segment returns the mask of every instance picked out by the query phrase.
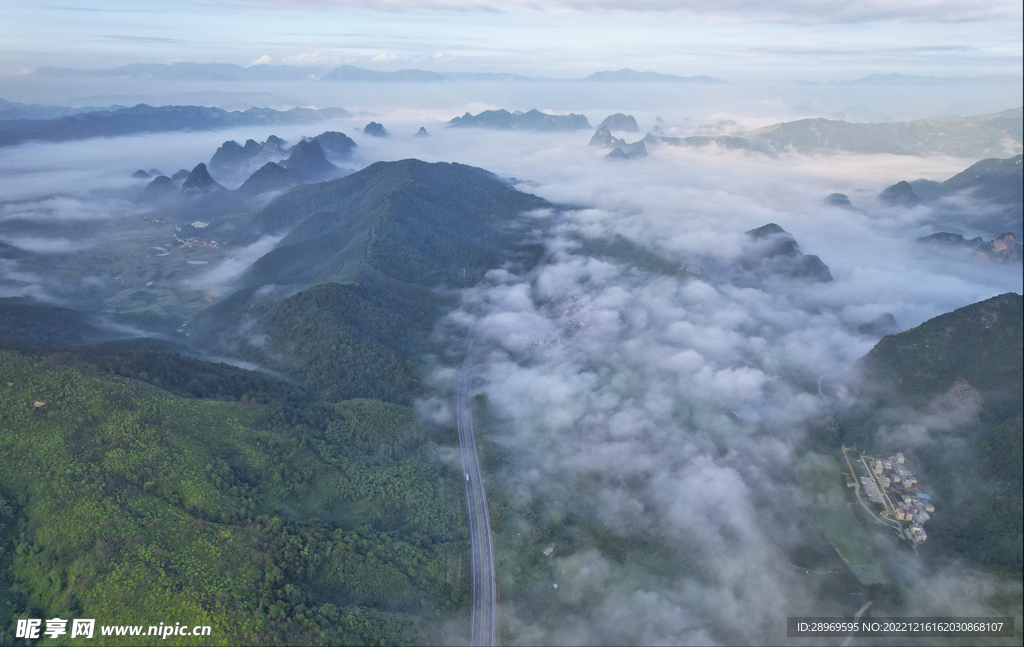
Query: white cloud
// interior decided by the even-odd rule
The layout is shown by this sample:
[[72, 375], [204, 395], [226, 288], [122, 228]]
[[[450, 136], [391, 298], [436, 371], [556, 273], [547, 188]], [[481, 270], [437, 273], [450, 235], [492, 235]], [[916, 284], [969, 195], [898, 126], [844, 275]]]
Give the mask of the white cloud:
[[76, 241], [64, 238], [51, 238], [31, 236], [0, 236], [0, 241], [26, 251], [42, 254], [62, 254], [91, 247], [96, 243], [85, 241]]
[[[563, 11], [652, 12], [675, 12], [717, 21], [743, 23], [775, 22], [804, 24], [853, 23], [882, 21], [955, 22], [1021, 19], [1020, 3], [1004, 0], [989, 2], [981, 0], [908, 0], [899, 4], [880, 0], [866, 0], [854, 3], [822, 2], [815, 0], [788, 0], [766, 3], [755, 0], [615, 0], [550, 0], [540, 3], [530, 0], [510, 0], [502, 2], [442, 0], [308, 0], [313, 3], [345, 7], [360, 7], [386, 11], [412, 11], [416, 10], [497, 13], [517, 11], [554, 12]], [[260, 3], [294, 8], [293, 1], [266, 0]]]
[[250, 65], [254, 65], [269, 64], [272, 62], [272, 58], [268, 55], [264, 54], [250, 63]]
[[[890, 211], [874, 208], [870, 197], [899, 178], [947, 178], [971, 162], [957, 159], [884, 156], [770, 159], [736, 152], [652, 147], [649, 159], [609, 165], [600, 150], [586, 146], [591, 133], [532, 133], [445, 129], [442, 122], [471, 106], [524, 108], [583, 103], [592, 120], [606, 117], [623, 98], [516, 94], [517, 105], [501, 105], [445, 88], [442, 100], [427, 87], [390, 105], [391, 98], [366, 107], [397, 136], [388, 139], [360, 138], [354, 164], [411, 157], [471, 164], [528, 182], [520, 187], [580, 209], [522, 217], [533, 228], [553, 227], [548, 242], [556, 251], [531, 286], [517, 279], [512, 267], [491, 271], [486, 282], [464, 292], [462, 305], [439, 330], [456, 340], [471, 329], [481, 332], [477, 387], [489, 397], [486, 441], [508, 451], [512, 463], [486, 476], [510, 504], [501, 510], [506, 523], [551, 532], [556, 548], [548, 583], [555, 622], [520, 615], [510, 599], [502, 616], [523, 643], [757, 644], [778, 633], [779, 618], [817, 609], [817, 586], [788, 566], [786, 551], [797, 534], [791, 488], [793, 461], [809, 421], [823, 412], [820, 396], [797, 378], [839, 374], [876, 341], [856, 332], [855, 326], [890, 311], [903, 327], [1009, 289], [1020, 290], [1020, 268], [980, 264], [975, 259], [919, 251], [912, 239], [927, 230], [928, 210]], [[4, 225], [22, 214], [74, 223], [101, 218], [106, 207], [82, 198], [51, 198], [53, 184], [86, 192], [98, 184], [138, 188], [126, 178], [134, 167], [173, 169], [207, 157], [223, 139], [265, 138], [271, 130], [240, 131], [84, 142], [55, 146], [26, 146], [4, 161], [0, 189], [38, 202], [4, 205]], [[837, 280], [824, 285], [781, 280], [748, 287], [734, 284], [730, 268], [748, 251], [742, 231], [774, 220], [793, 233], [805, 252], [821, 255]], [[695, 90], [683, 106], [675, 93], [632, 98], [648, 108], [635, 116], [646, 127], [658, 113], [685, 132], [704, 117]], [[990, 582], [983, 576], [913, 563], [927, 592], [920, 613], [941, 608], [965, 583]], [[449, 389], [458, 377], [457, 362], [431, 374], [436, 390], [416, 405], [426, 424], [451, 425]], [[265, 239], [211, 270], [194, 287], [222, 290], [275, 240]], [[33, 293], [39, 277], [14, 262], [0, 265], [12, 281], [0, 294]], [[642, 262], [653, 253], [669, 268], [690, 264], [704, 269], [703, 278], [652, 270]], [[592, 545], [587, 529], [630, 542], [624, 555]], [[848, 194], [861, 209], [840, 211], [821, 206], [822, 198], [837, 189]], [[638, 253], [610, 254], [592, 248], [621, 238], [631, 241]], [[272, 131], [292, 141], [329, 126], [286, 127]], [[368, 118], [363, 115], [328, 127], [356, 134]], [[911, 439], [927, 439], [928, 429], [900, 429]], [[268, 286], [259, 296], [283, 297], [286, 288]], [[433, 137], [410, 137], [423, 122]], [[744, 114], [743, 108], [715, 107], [723, 115]]]
[[[913, 241], [927, 225], [928, 209], [897, 213], [867, 207], [835, 213], [820, 203], [838, 184], [864, 206], [883, 187], [903, 177], [950, 177], [970, 161], [883, 156], [775, 159], [725, 151], [652, 148], [650, 157], [627, 165], [609, 164], [585, 144], [591, 133], [566, 135], [449, 131], [429, 144], [428, 159], [458, 160], [538, 183], [524, 188], [552, 200], [586, 207], [556, 217], [550, 243], [557, 251], [528, 286], [506, 271], [489, 273], [489, 281], [464, 292], [464, 306], [451, 317], [444, 332], [455, 337], [472, 329], [480, 336], [476, 375], [489, 404], [488, 438], [515, 459], [488, 479], [505, 494], [504, 518], [531, 520], [536, 506], [572, 515], [572, 547], [555, 540], [557, 558], [551, 565], [559, 622], [548, 624], [509, 619], [518, 634], [540, 643], [761, 643], [778, 634], [778, 618], [823, 608], [815, 586], [788, 565], [787, 548], [799, 541], [799, 531], [786, 520], [800, 516], [790, 492], [795, 457], [809, 425], [826, 412], [815, 386], [818, 377], [841, 374], [877, 341], [856, 332], [855, 326], [890, 311], [904, 329], [937, 314], [1020, 286], [1019, 269], [919, 253]], [[819, 254], [837, 278], [826, 285], [779, 279], [752, 288], [734, 284], [734, 266], [749, 250], [743, 231], [774, 221], [793, 233], [804, 252]], [[621, 236], [671, 265], [695, 264], [705, 269], [704, 278], [687, 278], [645, 269], [630, 255], [595, 254], [587, 245]], [[586, 533], [594, 527], [633, 546], [659, 545], [664, 562], [623, 559], [588, 543]], [[401, 142], [381, 142], [378, 156], [402, 158]], [[439, 389], [451, 384], [457, 372], [450, 366], [434, 375]]]
[[285, 236], [283, 234], [274, 236], [264, 235], [252, 244], [234, 251], [234, 255], [226, 259], [210, 270], [199, 277], [184, 282], [185, 287], [200, 290], [212, 296], [221, 297], [233, 291], [234, 281], [258, 259], [273, 249], [276, 244]]
[[323, 53], [319, 50], [291, 55], [283, 57], [282, 62], [291, 65], [336, 65], [342, 62], [350, 62], [349, 59], [341, 60], [339, 56], [332, 54], [327, 54]]

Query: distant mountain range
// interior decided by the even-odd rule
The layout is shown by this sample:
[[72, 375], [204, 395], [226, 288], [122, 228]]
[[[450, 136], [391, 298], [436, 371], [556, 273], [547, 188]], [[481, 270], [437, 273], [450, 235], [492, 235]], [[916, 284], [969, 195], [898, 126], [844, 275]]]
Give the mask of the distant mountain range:
[[303, 102], [297, 99], [267, 92], [226, 92], [212, 90], [206, 91], [129, 94], [107, 94], [67, 100], [73, 104], [87, 102], [91, 105], [79, 107], [20, 103], [0, 99], [0, 120], [23, 119], [50, 119], [90, 112], [119, 110], [141, 103], [155, 106], [174, 105], [191, 105], [215, 107], [227, 110], [244, 110], [254, 107], [269, 107], [280, 110], [303, 106]]
[[952, 115], [909, 122], [881, 123], [857, 123], [819, 118], [777, 124], [753, 131], [754, 136], [780, 149], [790, 147], [802, 153], [830, 150], [857, 153], [885, 153], [919, 155], [943, 154], [967, 157], [986, 157], [1006, 152], [1007, 139], [1020, 145], [1022, 138], [1022, 107], [994, 114], [966, 117]]
[[[347, 65], [336, 67], [321, 65], [285, 65], [263, 64], [244, 66], [234, 64], [177, 62], [168, 64], [142, 63], [107, 69], [88, 69], [64, 67], [40, 67], [35, 70], [34, 75], [50, 78], [98, 78], [167, 81], [283, 81], [322, 80], [360, 82], [456, 82], [479, 81], [514, 82], [563, 82], [568, 81], [718, 84], [727, 83], [721, 79], [703, 75], [687, 76], [629, 69], [598, 71], [582, 78], [569, 79], [540, 76], [527, 76], [502, 72], [463, 72], [449, 71], [435, 72], [417, 69], [378, 71]], [[868, 75], [854, 80], [834, 81], [795, 81], [802, 85], [924, 86], [985, 85], [1022, 82], [1021, 75], [989, 75], [973, 77], [939, 77], [892, 73]]]
[[29, 119], [51, 119], [89, 112], [121, 109], [125, 107], [121, 105], [98, 107], [90, 107], [72, 108], [72, 107], [17, 103], [0, 99], [0, 120]]
[[215, 108], [196, 106], [172, 106], [154, 107], [141, 104], [131, 108], [85, 113], [45, 120], [29, 120], [21, 119], [0, 121], [0, 146], [7, 146], [29, 141], [67, 141], [91, 138], [161, 132], [214, 130], [255, 125], [311, 123], [350, 116], [348, 112], [339, 108], [311, 109], [299, 108], [283, 111], [261, 108], [230, 112]]
[[572, 130], [587, 129], [591, 127], [586, 117], [578, 114], [560, 115], [550, 115], [534, 109], [527, 112], [517, 111], [512, 112], [503, 109], [484, 111], [476, 115], [466, 112], [463, 116], [454, 118], [448, 122], [448, 127], [464, 128], [468, 127], [477, 128], [487, 128], [504, 130], [565, 131]]
[[704, 83], [719, 84], [727, 82], [717, 78], [706, 76], [691, 76], [687, 77], [646, 71], [641, 72], [626, 68], [614, 71], [604, 71], [596, 72], [586, 77], [581, 81], [598, 82], [633, 82]]
[[[52, 78], [65, 78], [69, 77], [177, 81], [255, 81], [302, 80], [316, 79], [339, 82], [435, 82], [458, 81], [567, 81], [545, 77], [531, 77], [499, 72], [437, 72], [415, 69], [392, 71], [378, 71], [346, 65], [336, 68], [324, 66], [300, 66], [264, 64], [245, 67], [239, 65], [216, 63], [179, 63], [168, 64], [134, 64], [108, 69], [84, 69], [61, 67], [40, 67], [33, 73], [38, 76]], [[626, 69], [611, 71], [599, 71], [577, 81], [618, 82], [726, 83], [720, 79], [707, 76], [682, 76]]]
[[906, 86], [935, 86], [958, 85], [985, 85], [1014, 82], [1021, 83], [1021, 77], [1012, 75], [992, 75], [973, 77], [944, 77], [892, 74], [872, 74], [846, 83], [853, 85]]
[[858, 123], [818, 118], [779, 123], [735, 136], [717, 136], [672, 137], [651, 133], [644, 138], [648, 145], [665, 144], [680, 146], [703, 146], [715, 143], [723, 147], [773, 153], [789, 151], [806, 154], [836, 152], [867, 154], [936, 155], [940, 154], [979, 158], [1002, 156], [1020, 151], [1024, 135], [1022, 125], [1023, 109], [1019, 107], [994, 114], [966, 117], [952, 115], [906, 122], [882, 123]]
[[330, 72], [331, 68], [326, 66], [254, 65], [247, 67], [231, 64], [178, 62], [169, 64], [134, 64], [108, 69], [85, 69], [61, 67], [40, 67], [35, 70], [36, 76], [62, 78], [66, 77], [109, 78], [174, 81], [228, 81], [279, 80], [301, 80], [320, 77]]
[[[328, 131], [311, 138], [305, 137], [292, 147], [279, 137], [271, 135], [262, 143], [249, 139], [243, 146], [232, 140], [224, 142], [211, 157], [209, 168], [201, 162], [190, 172], [182, 170], [169, 177], [157, 172], [136, 171], [133, 176], [141, 179], [156, 175], [139, 197], [140, 201], [164, 207], [169, 214], [184, 211], [190, 216], [199, 212], [236, 207], [240, 198], [249, 198], [271, 191], [281, 191], [300, 184], [318, 182], [346, 175], [354, 171], [335, 166], [324, 153], [328, 150], [335, 159], [347, 159], [357, 144], [343, 133]], [[229, 181], [246, 178], [235, 191], [228, 190], [211, 176], [210, 171]]]

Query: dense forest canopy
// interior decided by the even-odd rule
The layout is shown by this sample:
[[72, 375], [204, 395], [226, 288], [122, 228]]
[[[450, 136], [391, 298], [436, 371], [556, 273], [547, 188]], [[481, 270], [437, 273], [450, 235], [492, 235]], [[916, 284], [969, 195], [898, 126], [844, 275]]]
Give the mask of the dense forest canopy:
[[969, 558], [989, 567], [1019, 573], [1022, 567], [1023, 520], [1022, 415], [1024, 392], [1022, 345], [1024, 337], [1024, 314], [1021, 294], [1007, 293], [934, 318], [909, 331], [883, 338], [861, 362], [866, 391], [841, 423], [844, 443], [886, 452], [908, 450], [906, 438], [898, 433], [902, 424], [911, 423], [927, 427], [930, 441], [910, 449], [922, 464], [922, 478], [943, 511], [930, 522], [931, 538], [921, 549]]
[[[10, 644], [14, 617], [95, 617], [143, 625], [168, 621], [213, 626], [212, 640], [224, 644], [385, 644], [438, 641], [442, 617], [465, 610], [469, 596], [465, 516], [459, 489], [460, 477], [435, 456], [434, 444], [410, 406], [420, 392], [421, 363], [434, 323], [454, 303], [443, 289], [471, 283], [493, 266], [529, 267], [540, 251], [514, 223], [519, 212], [549, 206], [479, 168], [408, 161], [376, 164], [348, 178], [295, 189], [270, 204], [254, 221], [264, 231], [291, 230], [287, 237], [243, 276], [241, 289], [200, 316], [190, 338], [166, 334], [163, 320], [126, 319], [122, 327], [158, 324], [156, 338], [111, 341], [111, 317], [13, 299], [0, 302], [0, 501], [1, 643]], [[180, 341], [257, 360], [281, 377], [199, 359]], [[268, 295], [267, 285], [291, 287]]]

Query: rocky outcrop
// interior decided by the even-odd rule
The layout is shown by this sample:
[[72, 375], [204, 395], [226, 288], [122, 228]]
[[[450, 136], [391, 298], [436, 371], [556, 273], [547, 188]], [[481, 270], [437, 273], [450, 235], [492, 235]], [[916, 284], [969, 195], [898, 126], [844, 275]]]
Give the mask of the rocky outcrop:
[[268, 162], [249, 177], [238, 189], [238, 193], [246, 197], [250, 197], [271, 191], [280, 191], [303, 182], [298, 172], [281, 166], [273, 162]]
[[366, 125], [363, 130], [364, 134], [375, 137], [387, 137], [391, 134], [385, 129], [383, 125], [372, 121]]
[[741, 266], [759, 279], [771, 275], [819, 282], [828, 282], [834, 280], [827, 265], [817, 255], [806, 255], [802, 253], [794, 237], [777, 224], [771, 223], [746, 232], [749, 242], [745, 247]]
[[288, 159], [280, 165], [298, 175], [302, 181], [310, 182], [321, 181], [336, 176], [340, 170], [328, 161], [319, 142], [315, 139], [301, 141], [294, 147]]
[[199, 163], [189, 174], [182, 186], [181, 193], [189, 197], [202, 196], [227, 191], [224, 187], [218, 183], [213, 179], [204, 163]]
[[286, 142], [278, 137], [271, 135], [265, 142], [261, 143], [249, 138], [243, 146], [232, 140], [224, 142], [213, 155], [210, 161], [210, 168], [215, 173], [229, 175], [250, 169], [262, 160], [278, 159], [286, 153]]
[[829, 206], [852, 208], [853, 206], [849, 198], [844, 194], [838, 193], [834, 193], [825, 198], [824, 203]]
[[623, 144], [616, 147], [606, 155], [606, 159], [611, 160], [630, 160], [648, 156], [648, 152], [644, 141], [641, 140], [631, 144]]
[[878, 197], [881, 202], [891, 206], [912, 207], [917, 206], [920, 202], [919, 196], [915, 193], [911, 185], [906, 181], [900, 181], [882, 191]]
[[151, 181], [143, 191], [141, 195], [141, 201], [149, 203], [156, 203], [161, 202], [178, 194], [178, 188], [175, 182], [169, 177], [163, 175], [159, 175]]
[[351, 157], [353, 149], [357, 147], [356, 143], [353, 140], [343, 133], [335, 131], [327, 131], [311, 138], [319, 143], [325, 154], [329, 155], [337, 159], [343, 160]]
[[599, 126], [599, 128], [606, 128], [612, 131], [639, 132], [639, 128], [635, 118], [631, 115], [626, 115], [622, 113], [616, 113], [604, 119]]
[[601, 146], [607, 148], [614, 148], [627, 145], [625, 140], [614, 137], [606, 126], [600, 126], [595, 132], [589, 143], [590, 146]]
[[1015, 236], [1011, 233], [1007, 232], [987, 242], [981, 237], [966, 239], [962, 235], [948, 232], [937, 232], [930, 235], [917, 239], [920, 243], [956, 248], [963, 248], [973, 250], [981, 257], [1002, 262], [1022, 262], [1022, 245], [1016, 241]]
[[565, 131], [587, 129], [591, 127], [586, 117], [578, 114], [558, 115], [550, 115], [534, 109], [527, 112], [500, 110], [491, 110], [482, 112], [475, 116], [468, 112], [462, 116], [454, 118], [448, 122], [448, 127], [467, 127], [488, 128], [504, 130]]

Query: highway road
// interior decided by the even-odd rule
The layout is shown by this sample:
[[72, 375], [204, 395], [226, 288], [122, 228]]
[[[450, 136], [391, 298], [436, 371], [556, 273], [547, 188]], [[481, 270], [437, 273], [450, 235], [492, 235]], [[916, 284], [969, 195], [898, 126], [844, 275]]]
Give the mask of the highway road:
[[457, 400], [457, 426], [466, 499], [471, 550], [471, 621], [470, 644], [476, 646], [496, 646], [496, 591], [492, 536], [487, 501], [476, 446], [472, 418], [472, 383], [476, 349], [475, 338], [470, 345], [459, 376]]
[[[492, 535], [488, 507], [475, 439], [472, 418], [472, 384], [477, 346], [475, 334], [471, 341], [459, 375], [457, 395], [457, 427], [466, 500], [471, 550], [471, 622], [470, 645], [496, 646], [496, 590]], [[548, 248], [523, 280], [531, 284], [553, 252]]]
[[[467, 507], [471, 552], [471, 622], [470, 645], [496, 646], [496, 590], [492, 535], [488, 507], [475, 439], [472, 418], [472, 384], [477, 346], [475, 334], [470, 343], [459, 375], [456, 408], [459, 445]], [[548, 248], [534, 266], [522, 279], [527, 283], [532, 283], [554, 251]]]

